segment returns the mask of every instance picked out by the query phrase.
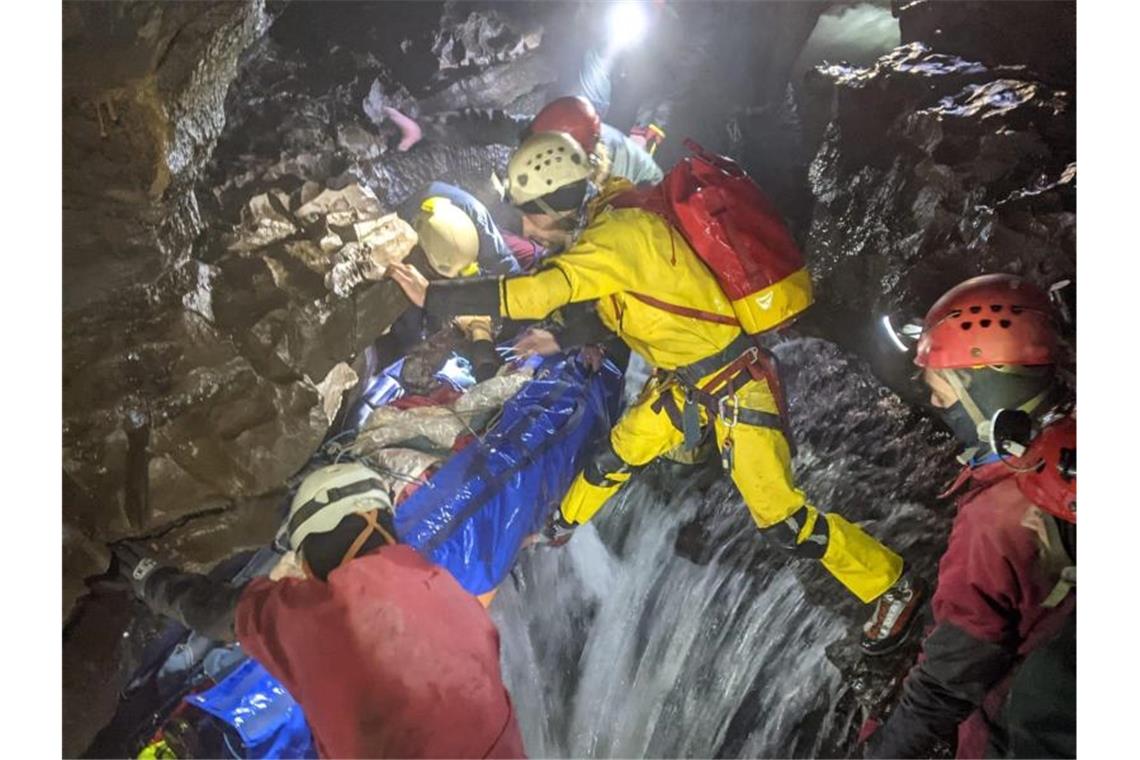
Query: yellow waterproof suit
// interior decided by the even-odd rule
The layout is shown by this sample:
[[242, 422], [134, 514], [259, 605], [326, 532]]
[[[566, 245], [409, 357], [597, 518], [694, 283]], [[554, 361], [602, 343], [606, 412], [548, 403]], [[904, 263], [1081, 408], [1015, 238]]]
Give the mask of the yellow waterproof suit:
[[[569, 250], [545, 261], [542, 270], [529, 275], [504, 277], [498, 281], [500, 315], [515, 319], [540, 319], [565, 304], [596, 299], [600, 320], [659, 371], [611, 431], [609, 446], [599, 452], [575, 480], [560, 506], [563, 518], [570, 523], [585, 523], [630, 478], [631, 472], [681, 444], [684, 436], [662, 405], [661, 394], [673, 394], [674, 411], [684, 405], [685, 387], [668, 372], [709, 358], [740, 342], [741, 327], [685, 316], [651, 305], [638, 296], [733, 319], [733, 309], [718, 283], [681, 235], [659, 216], [639, 208], [610, 208], [605, 201], [630, 185], [620, 182], [610, 182], [588, 208], [589, 224]], [[699, 420], [703, 428], [712, 419], [718, 447], [732, 446], [731, 474], [760, 530], [774, 529], [785, 545], [804, 556], [819, 558], [827, 569], [862, 601], [869, 603], [889, 588], [901, 575], [903, 559], [836, 513], [820, 514], [792, 483], [790, 446], [777, 424], [764, 424], [762, 420], [779, 420], [776, 401], [766, 381], [753, 378], [737, 389], [723, 417], [700, 407]], [[721, 372], [719, 367], [706, 374], [699, 385]], [[784, 294], [775, 291], [772, 298], [777, 304]], [[803, 270], [792, 277], [809, 277]]]

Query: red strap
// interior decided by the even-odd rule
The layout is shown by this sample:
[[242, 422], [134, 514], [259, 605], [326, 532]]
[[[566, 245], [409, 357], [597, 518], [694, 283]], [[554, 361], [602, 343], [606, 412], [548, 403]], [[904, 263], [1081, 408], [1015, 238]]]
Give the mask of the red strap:
[[948, 498], [958, 491], [970, 478], [972, 474], [972, 469], [969, 465], [965, 465], [953, 482], [941, 493], [936, 497], [939, 499], [944, 499]]
[[630, 295], [646, 304], [673, 314], [715, 323], [735, 326], [739, 326], [738, 320], [734, 317], [730, 317], [692, 308], [670, 304], [640, 293], [628, 291]]

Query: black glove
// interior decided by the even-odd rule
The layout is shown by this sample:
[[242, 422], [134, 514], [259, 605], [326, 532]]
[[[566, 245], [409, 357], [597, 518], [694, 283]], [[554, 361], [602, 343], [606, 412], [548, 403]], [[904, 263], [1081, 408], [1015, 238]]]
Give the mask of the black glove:
[[560, 511], [555, 511], [539, 534], [539, 539], [536, 543], [540, 545], [555, 547], [560, 547], [566, 544], [572, 537], [576, 526], [564, 520]]
[[500, 360], [493, 344], [489, 341], [475, 341], [472, 346], [471, 355], [474, 376], [477, 383], [482, 382], [494, 376], [500, 365]]
[[129, 584], [135, 596], [146, 602], [146, 584], [156, 571], [165, 567], [137, 542], [125, 540], [114, 544], [110, 546], [113, 558], [113, 569], [119, 573]]

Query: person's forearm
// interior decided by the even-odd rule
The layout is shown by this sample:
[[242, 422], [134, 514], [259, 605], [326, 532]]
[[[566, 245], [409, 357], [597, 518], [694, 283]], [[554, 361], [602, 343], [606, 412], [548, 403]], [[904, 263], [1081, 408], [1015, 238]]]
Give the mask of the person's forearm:
[[155, 612], [174, 619], [183, 625], [208, 638], [224, 641], [234, 641], [234, 613], [243, 589], [226, 583], [213, 580], [204, 575], [180, 572], [172, 568], [159, 569], [148, 581], [146, 588], [146, 602]]
[[500, 316], [500, 278], [467, 278], [454, 280], [435, 280], [427, 288], [423, 309], [427, 314], [444, 320], [464, 316]]
[[868, 749], [868, 758], [902, 758], [927, 757], [937, 741], [953, 742], [959, 724], [981, 705], [988, 689], [1008, 671], [1014, 655], [1000, 645], [980, 640], [953, 625], [941, 622], [922, 644], [926, 658], [912, 669], [905, 680], [899, 704], [886, 723], [874, 736]]
[[424, 310], [430, 315], [445, 318], [468, 315], [485, 315], [519, 320], [544, 318], [555, 310], [570, 303], [572, 293], [568, 276], [557, 267], [549, 267], [532, 274], [499, 278], [480, 278], [433, 281], [427, 288], [424, 299]]

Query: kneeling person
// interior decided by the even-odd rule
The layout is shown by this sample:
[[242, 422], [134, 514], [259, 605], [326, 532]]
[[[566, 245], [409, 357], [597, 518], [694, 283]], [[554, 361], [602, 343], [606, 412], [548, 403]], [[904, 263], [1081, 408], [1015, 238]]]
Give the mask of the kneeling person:
[[390, 498], [376, 473], [361, 463], [325, 466], [306, 477], [293, 500], [288, 523], [290, 542], [298, 556], [305, 577], [257, 578], [240, 588], [160, 565], [125, 546], [116, 547], [120, 563], [139, 596], [153, 608], [214, 639], [235, 640], [281, 682], [302, 707], [322, 757], [521, 757], [524, 751], [512, 704], [501, 679], [498, 633], [483, 607], [445, 571], [394, 539]]

